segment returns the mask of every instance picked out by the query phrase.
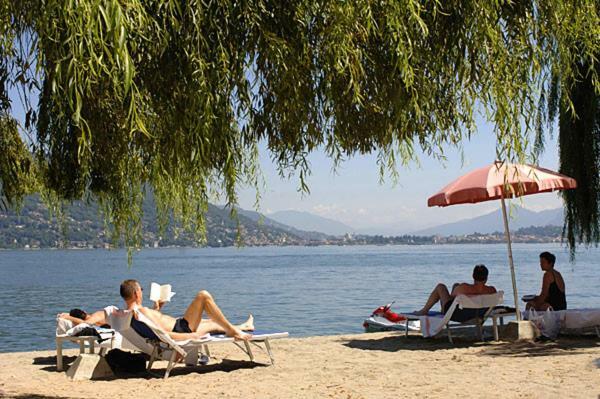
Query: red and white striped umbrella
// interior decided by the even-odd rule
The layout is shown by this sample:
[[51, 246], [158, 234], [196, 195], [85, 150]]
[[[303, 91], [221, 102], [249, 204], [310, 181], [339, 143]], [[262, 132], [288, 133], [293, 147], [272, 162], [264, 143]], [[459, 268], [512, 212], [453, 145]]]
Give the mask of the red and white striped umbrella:
[[518, 298], [512, 253], [511, 242], [505, 203], [505, 198], [511, 198], [540, 193], [571, 189], [575, 189], [578, 183], [572, 178], [550, 170], [530, 165], [512, 164], [497, 161], [491, 165], [477, 169], [453, 181], [437, 193], [428, 199], [428, 206], [439, 206], [443, 207], [451, 205], [470, 203], [477, 203], [492, 200], [501, 200], [511, 273], [515, 305], [518, 320], [520, 316], [518, 306]]
[[530, 165], [510, 164], [497, 162], [491, 165], [477, 169], [462, 176], [450, 183], [437, 193], [428, 199], [428, 206], [445, 206], [468, 203], [476, 203], [504, 198], [508, 198], [560, 190], [574, 189], [578, 186], [574, 179], [550, 170]]

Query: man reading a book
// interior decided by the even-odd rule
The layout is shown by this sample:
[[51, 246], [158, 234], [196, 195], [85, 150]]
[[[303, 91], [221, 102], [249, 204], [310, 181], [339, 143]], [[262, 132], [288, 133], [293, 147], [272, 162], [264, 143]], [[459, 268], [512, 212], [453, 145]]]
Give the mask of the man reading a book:
[[[254, 331], [253, 319], [251, 315], [245, 323], [237, 326], [231, 324], [223, 314], [215, 302], [211, 294], [206, 291], [199, 291], [192, 302], [188, 307], [183, 317], [177, 318], [164, 314], [160, 311], [165, 302], [155, 301], [152, 309], [142, 306], [143, 298], [143, 291], [138, 281], [134, 280], [124, 280], [120, 286], [120, 295], [125, 301], [127, 310], [136, 310], [140, 312], [156, 325], [169, 334], [174, 340], [199, 339], [208, 333], [223, 333], [238, 340], [249, 340], [252, 335], [242, 331]], [[135, 311], [131, 326], [140, 335], [150, 338], [154, 334], [147, 325], [137, 320]], [[210, 319], [201, 318], [205, 312]]]

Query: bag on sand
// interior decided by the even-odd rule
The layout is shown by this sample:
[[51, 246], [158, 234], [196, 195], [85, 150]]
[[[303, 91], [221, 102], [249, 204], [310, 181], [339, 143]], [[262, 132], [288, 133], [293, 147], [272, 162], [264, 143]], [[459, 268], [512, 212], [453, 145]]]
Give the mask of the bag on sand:
[[116, 373], [120, 372], [133, 373], [142, 372], [146, 370], [146, 357], [142, 354], [129, 352], [118, 349], [112, 349], [106, 354], [105, 358], [112, 370]]
[[532, 321], [537, 328], [539, 329], [542, 336], [551, 339], [555, 339], [558, 335], [560, 331], [560, 319], [558, 315], [553, 310], [549, 309], [544, 312], [539, 312], [533, 309], [529, 310], [528, 320]]

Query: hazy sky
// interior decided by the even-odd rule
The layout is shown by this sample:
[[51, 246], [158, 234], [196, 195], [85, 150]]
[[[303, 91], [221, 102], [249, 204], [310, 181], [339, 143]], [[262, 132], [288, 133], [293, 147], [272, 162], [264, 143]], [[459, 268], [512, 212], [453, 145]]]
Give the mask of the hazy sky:
[[[309, 212], [340, 221], [356, 229], [379, 227], [388, 230], [412, 231], [465, 218], [478, 216], [499, 208], [500, 204], [496, 201], [439, 208], [427, 208], [427, 198], [434, 194], [452, 180], [473, 169], [489, 164], [495, 160], [495, 147], [496, 141], [492, 125], [479, 120], [477, 134], [468, 142], [464, 143], [464, 165], [462, 165], [460, 150], [450, 148], [446, 151], [447, 161], [444, 165], [422, 153], [419, 157], [421, 163], [420, 167], [413, 164], [409, 168], [399, 167], [399, 182], [395, 187], [389, 177], [384, 184], [379, 184], [379, 172], [375, 156], [359, 156], [345, 162], [335, 175], [332, 170], [332, 162], [322, 152], [311, 155], [312, 174], [308, 180], [311, 193], [303, 197], [297, 190], [299, 185], [297, 177], [287, 180], [280, 178], [266, 151], [261, 152], [261, 162], [267, 186], [260, 204], [261, 212], [268, 213], [291, 209]], [[522, 205], [529, 209], [538, 210], [561, 207], [561, 198], [553, 192], [523, 198]], [[556, 138], [548, 141], [540, 165], [555, 171], [558, 167], [558, 152]], [[255, 192], [247, 189], [240, 192], [240, 205], [244, 208], [253, 208]]]
[[[379, 184], [379, 171], [376, 161], [376, 155], [355, 157], [344, 162], [334, 175], [332, 162], [321, 152], [315, 152], [310, 157], [312, 175], [307, 178], [311, 193], [305, 196], [298, 192], [299, 182], [297, 177], [281, 179], [263, 145], [261, 153], [261, 162], [266, 188], [262, 193], [260, 210], [267, 214], [283, 210], [296, 210], [305, 211], [342, 222], [356, 229], [375, 228], [385, 230], [408, 232], [487, 213], [500, 207], [496, 201], [473, 205], [469, 204], [442, 208], [427, 208], [427, 199], [452, 180], [473, 169], [489, 164], [495, 160], [495, 147], [496, 141], [492, 126], [481, 119], [478, 123], [478, 131], [469, 142], [464, 143], [464, 166], [461, 161], [461, 155], [458, 149], [448, 148], [445, 153], [448, 160], [444, 165], [424, 154], [419, 155], [421, 165], [411, 164], [408, 168], [400, 166], [398, 184], [394, 186], [388, 176], [383, 184]], [[561, 201], [557, 194], [548, 193], [523, 198], [522, 206], [534, 210], [552, 209], [561, 206]], [[558, 166], [558, 152], [556, 139], [547, 141], [546, 151], [539, 165], [555, 170]], [[253, 209], [255, 201], [254, 189], [240, 188], [239, 203], [242, 208]], [[24, 120], [24, 116], [15, 91], [11, 90], [10, 94], [13, 101], [13, 110], [18, 119]]]

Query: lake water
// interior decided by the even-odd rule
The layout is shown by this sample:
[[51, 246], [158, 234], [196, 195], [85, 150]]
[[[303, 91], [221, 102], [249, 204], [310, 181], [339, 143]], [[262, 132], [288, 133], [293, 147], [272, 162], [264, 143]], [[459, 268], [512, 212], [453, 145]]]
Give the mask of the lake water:
[[[117, 287], [126, 278], [139, 279], [148, 295], [150, 282], [170, 283], [177, 294], [162, 311], [180, 317], [198, 289], [209, 290], [232, 322], [241, 322], [250, 313], [255, 314], [256, 326], [262, 330], [284, 330], [295, 336], [323, 335], [362, 332], [362, 320], [376, 307], [395, 300], [394, 310], [413, 310], [420, 307], [435, 284], [441, 282], [469, 281], [474, 263], [485, 263], [490, 270], [489, 282], [505, 292], [505, 303], [512, 305], [512, 292], [505, 245], [442, 245], [436, 246], [276, 247], [248, 248], [148, 249], [135, 254], [132, 267], [127, 267], [126, 251], [79, 250], [0, 251], [0, 352], [49, 349], [54, 347], [55, 314], [76, 307], [92, 312], [110, 304], [122, 306]], [[567, 288], [568, 307], [600, 307], [599, 278], [599, 249], [579, 250], [575, 264], [569, 264], [567, 251], [558, 245], [518, 244], [513, 247], [520, 296], [539, 292], [542, 278], [538, 257], [539, 252], [549, 250], [557, 255], [557, 269], [563, 273]]]

